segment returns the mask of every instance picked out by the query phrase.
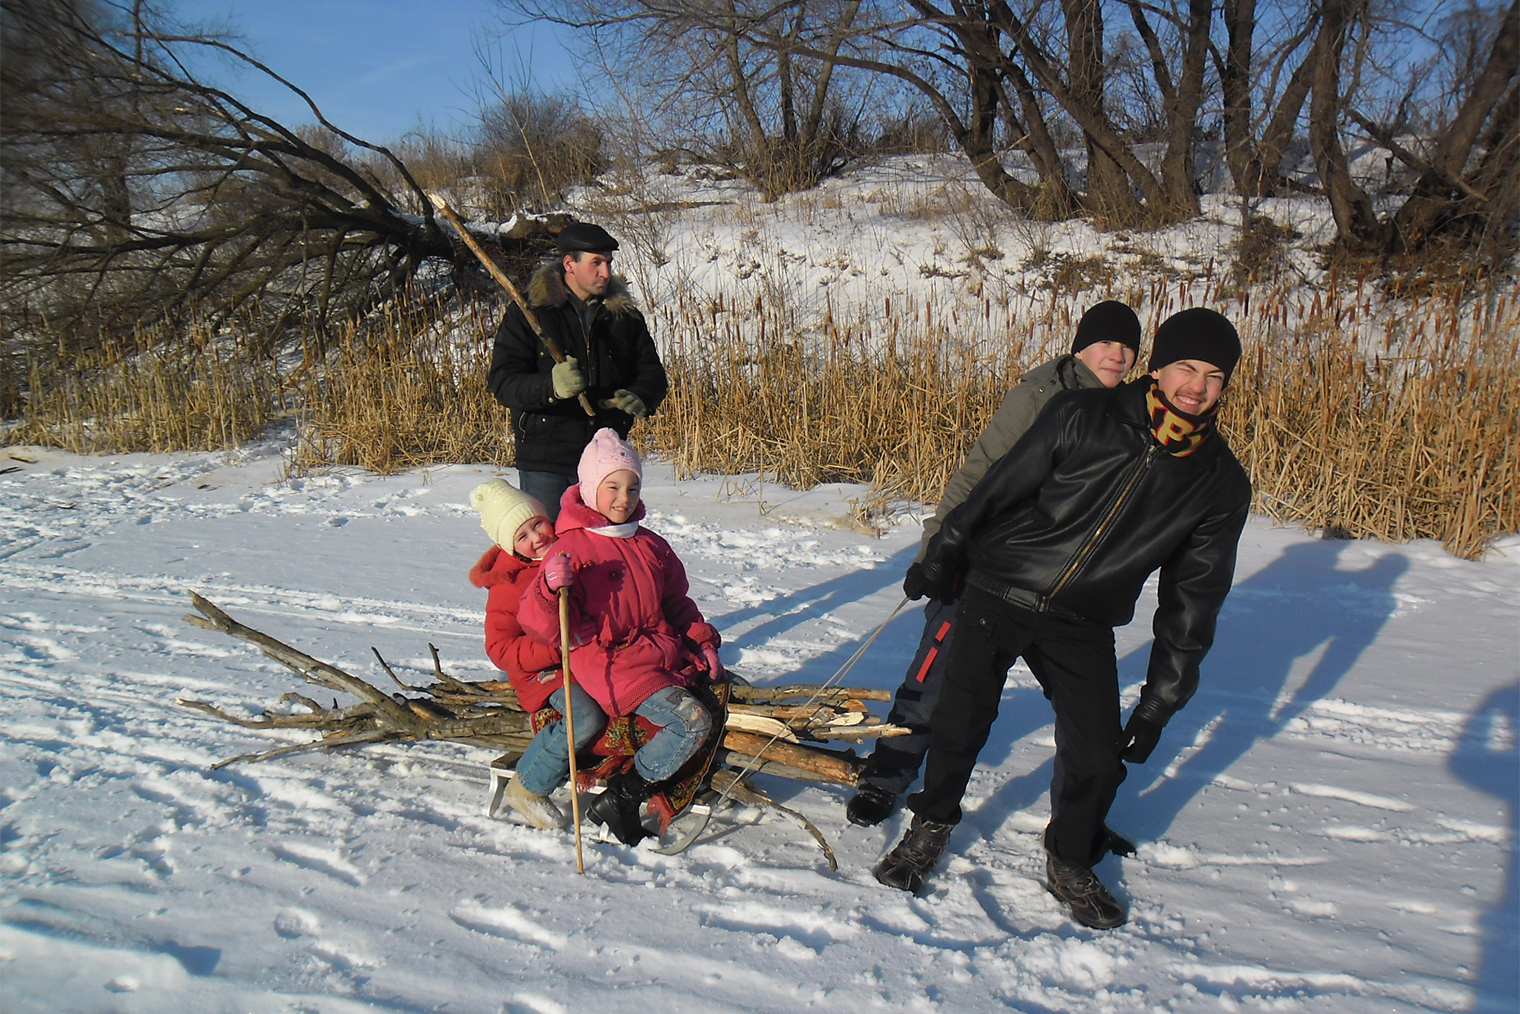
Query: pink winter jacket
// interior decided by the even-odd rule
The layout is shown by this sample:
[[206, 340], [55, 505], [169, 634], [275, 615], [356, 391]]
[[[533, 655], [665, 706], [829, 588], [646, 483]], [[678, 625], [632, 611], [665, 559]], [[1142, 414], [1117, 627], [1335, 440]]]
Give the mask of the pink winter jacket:
[[[611, 525], [607, 518], [581, 503], [578, 484], [565, 492], [556, 524], [557, 540], [550, 552], [568, 554], [575, 567], [575, 579], [569, 590], [572, 673], [577, 683], [611, 716], [630, 716], [653, 692], [668, 686], [685, 686], [696, 671], [701, 647], [719, 647], [719, 636], [688, 595], [689, 585], [683, 565], [664, 539], [642, 527], [629, 539], [597, 534], [586, 529]], [[541, 573], [522, 594], [518, 618], [529, 635], [542, 643], [557, 645], [560, 639], [558, 595], [548, 589]], [[645, 515], [642, 504], [634, 520]]]

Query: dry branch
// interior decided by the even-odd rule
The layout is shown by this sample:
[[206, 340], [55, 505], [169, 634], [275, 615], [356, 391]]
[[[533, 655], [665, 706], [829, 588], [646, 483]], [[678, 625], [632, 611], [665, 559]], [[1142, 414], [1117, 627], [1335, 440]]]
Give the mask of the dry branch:
[[[507, 681], [466, 682], [445, 674], [436, 648], [431, 645], [436, 683], [424, 686], [405, 684], [374, 648], [378, 664], [403, 692], [391, 696], [364, 680], [237, 621], [193, 590], [189, 595], [199, 615], [186, 615], [186, 622], [245, 641], [302, 676], [307, 682], [358, 698], [360, 702], [341, 708], [335, 699], [331, 707], [297, 693], [284, 694], [280, 702], [301, 704], [307, 713], [276, 713], [247, 719], [202, 701], [182, 699], [180, 704], [251, 730], [296, 729], [323, 733], [321, 739], [283, 745], [265, 752], [242, 754], [219, 762], [215, 767], [311, 751], [380, 742], [450, 740], [520, 754], [532, 738], [531, 720]], [[880, 721], [862, 701], [890, 699], [883, 691], [800, 685], [774, 688], [735, 684], [729, 723], [718, 762], [786, 778], [856, 785], [865, 762], [851, 750], [830, 750], [802, 744], [801, 740], [858, 742], [863, 738], [906, 734], [908, 730]]]

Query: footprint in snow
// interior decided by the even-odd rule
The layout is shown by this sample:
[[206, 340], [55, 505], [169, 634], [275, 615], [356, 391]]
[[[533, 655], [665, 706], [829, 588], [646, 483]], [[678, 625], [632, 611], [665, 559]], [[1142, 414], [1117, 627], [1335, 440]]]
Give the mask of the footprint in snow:
[[337, 852], [298, 844], [276, 845], [269, 850], [277, 858], [313, 872], [320, 873], [355, 887], [363, 887], [365, 879], [358, 869], [343, 859]]
[[274, 921], [274, 930], [279, 937], [289, 940], [316, 934], [320, 928], [320, 920], [314, 913], [296, 908], [285, 908], [278, 912]]
[[492, 908], [473, 901], [466, 901], [449, 914], [450, 919], [463, 928], [486, 935], [554, 950], [561, 950], [566, 944], [566, 936], [547, 929], [512, 907]]

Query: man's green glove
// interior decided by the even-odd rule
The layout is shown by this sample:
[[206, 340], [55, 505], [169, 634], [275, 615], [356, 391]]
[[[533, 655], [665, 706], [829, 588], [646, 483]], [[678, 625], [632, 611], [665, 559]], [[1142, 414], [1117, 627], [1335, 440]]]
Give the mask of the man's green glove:
[[567, 357], [564, 361], [557, 364], [552, 368], [551, 375], [554, 395], [557, 399], [566, 400], [581, 394], [588, 386], [579, 368], [578, 361], [573, 357]]
[[626, 389], [617, 389], [611, 397], [600, 402], [601, 408], [619, 409], [637, 418], [646, 418], [649, 413], [645, 404], [637, 395]]

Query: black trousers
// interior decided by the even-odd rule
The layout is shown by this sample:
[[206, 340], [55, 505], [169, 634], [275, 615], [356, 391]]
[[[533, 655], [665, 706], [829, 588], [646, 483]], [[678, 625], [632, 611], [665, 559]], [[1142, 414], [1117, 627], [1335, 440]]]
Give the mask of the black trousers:
[[913, 730], [910, 735], [878, 739], [862, 780], [897, 794], [904, 792], [916, 778], [930, 744], [930, 720], [939, 698], [948, 664], [950, 646], [957, 615], [957, 604], [931, 599], [924, 609], [925, 624], [920, 644], [900, 686], [895, 693], [887, 722]]
[[962, 817], [960, 802], [996, 716], [1007, 672], [1015, 660], [1022, 656], [1040, 683], [1055, 712], [1056, 764], [1051, 790], [1051, 817], [1045, 844], [1060, 860], [1092, 867], [1106, 853], [1104, 822], [1126, 772], [1119, 755], [1121, 731], [1115, 644], [1112, 627], [1024, 610], [970, 589], [961, 602], [940, 698], [930, 720], [930, 743], [922, 790], [909, 798], [907, 807], [925, 819], [956, 824]]

